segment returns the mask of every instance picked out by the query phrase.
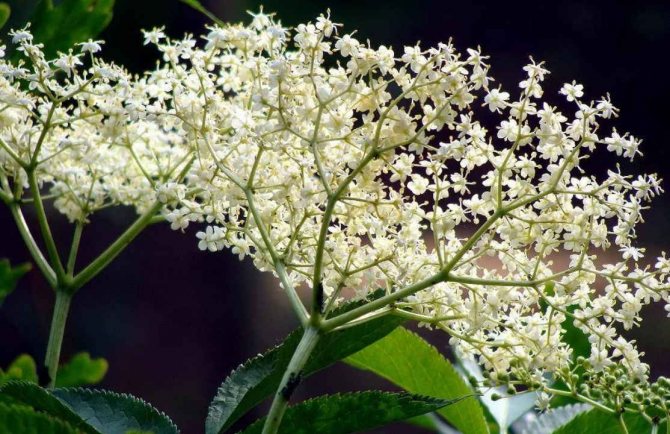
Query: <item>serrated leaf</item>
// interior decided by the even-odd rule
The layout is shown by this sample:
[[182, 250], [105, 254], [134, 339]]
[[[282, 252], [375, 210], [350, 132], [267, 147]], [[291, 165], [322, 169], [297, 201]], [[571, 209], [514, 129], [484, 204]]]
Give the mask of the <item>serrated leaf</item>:
[[0, 394], [6, 395], [41, 412], [62, 420], [68, 423], [77, 429], [90, 434], [124, 434], [131, 430], [150, 431], [154, 434], [177, 434], [178, 430], [169, 418], [144, 401], [126, 394], [121, 394], [100, 390], [76, 388], [56, 389], [48, 391], [30, 383], [13, 381], [0, 387]]
[[80, 352], [73, 356], [70, 361], [59, 368], [56, 380], [56, 387], [74, 387], [88, 385], [93, 385], [99, 383], [104, 377], [108, 369], [108, 362], [102, 358], [98, 358], [92, 359], [89, 353], [85, 352]]
[[12, 380], [22, 380], [33, 383], [38, 383], [38, 379], [35, 360], [30, 355], [24, 354], [17, 357], [9, 366], [4, 373], [0, 371], [0, 385]]
[[[341, 394], [321, 397], [309, 400], [288, 408], [279, 427], [278, 434], [311, 434], [315, 433], [344, 434], [364, 431], [375, 428], [437, 410], [456, 401], [402, 393], [394, 393], [370, 391], [364, 392]], [[240, 433], [244, 434], [260, 434], [265, 420], [261, 418]]]
[[626, 431], [622, 427], [619, 420], [619, 415], [608, 413], [597, 409], [593, 409], [586, 412], [579, 414], [567, 423], [553, 432], [555, 434], [625, 434], [627, 430], [627, 434], [647, 434], [651, 432], [652, 426], [642, 415], [635, 413], [630, 413], [624, 414], [624, 420], [626, 427]]
[[11, 398], [18, 402], [29, 406], [39, 411], [68, 423], [77, 429], [89, 434], [103, 434], [91, 427], [69, 407], [49, 393], [48, 391], [35, 384], [22, 381], [10, 381], [0, 387], [0, 394]]
[[[302, 329], [298, 329], [290, 334], [280, 345], [244, 363], [229, 375], [219, 388], [215, 397], [210, 406], [206, 422], [206, 434], [217, 434], [228, 428], [243, 415], [275, 392], [279, 385], [284, 372], [297, 345], [302, 334]], [[356, 326], [327, 334], [320, 339], [302, 373], [303, 377], [310, 375], [360, 350], [371, 343], [385, 336], [405, 321], [396, 317], [382, 317]], [[337, 311], [341, 312], [360, 305], [363, 301], [348, 304]]]
[[15, 289], [19, 279], [31, 269], [31, 265], [27, 263], [20, 265], [16, 267], [12, 267], [8, 259], [2, 259], [0, 262], [0, 306], [4, 299]]
[[77, 388], [54, 389], [51, 394], [70, 408], [90, 426], [105, 434], [124, 434], [128, 431], [136, 430], [152, 432], [154, 434], [177, 434], [179, 430], [166, 415], [144, 401], [131, 395], [91, 389]]
[[589, 404], [574, 404], [553, 408], [538, 415], [526, 422], [520, 426], [515, 426], [515, 432], [519, 431], [523, 434], [550, 434], [560, 427], [566, 424], [578, 415], [588, 411], [592, 408]]
[[48, 59], [60, 51], [64, 52], [73, 47], [74, 44], [94, 38], [107, 27], [112, 18], [114, 0], [63, 0], [55, 6], [51, 7], [47, 1], [40, 1], [31, 20], [31, 27], [35, 40], [45, 44], [44, 50]]
[[473, 434], [488, 433], [488, 428], [483, 411], [472, 391], [448, 360], [443, 357], [435, 348], [419, 336], [400, 326], [382, 339], [348, 357], [345, 362], [355, 367], [373, 372], [412, 393], [450, 399], [468, 397], [456, 404], [442, 409], [438, 412], [449, 422], [465, 434]]
[[22, 406], [8, 406], [0, 404], [0, 433], [15, 434], [78, 434], [82, 433], [65, 422], [41, 413], [36, 412], [29, 408]]

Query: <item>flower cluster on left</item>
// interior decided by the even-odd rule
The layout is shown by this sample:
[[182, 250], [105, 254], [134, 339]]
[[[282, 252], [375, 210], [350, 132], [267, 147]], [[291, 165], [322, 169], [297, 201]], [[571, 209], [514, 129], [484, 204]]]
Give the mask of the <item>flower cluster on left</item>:
[[[184, 148], [181, 136], [175, 133], [167, 117], [156, 118], [153, 108], [157, 105], [155, 77], [134, 77], [122, 68], [97, 58], [102, 42], [90, 40], [50, 60], [45, 58], [43, 45], [35, 42], [28, 28], [10, 33], [19, 61], [5, 59], [5, 47], [1, 47], [0, 72], [0, 198], [10, 209], [19, 230], [36, 264], [56, 293], [56, 302], [46, 360], [52, 384], [55, 379], [63, 333], [72, 295], [101, 271], [148, 225], [157, 220], [161, 203], [159, 196], [162, 186], [179, 180], [189, 165], [190, 153]], [[140, 216], [129, 228], [93, 261], [78, 269], [76, 263], [80, 240], [91, 215], [97, 211], [114, 206], [132, 206]], [[64, 251], [55, 241], [45, 206], [48, 201], [74, 225], [72, 244]], [[38, 243], [24, 216], [25, 207], [33, 207], [41, 239]]]
[[180, 145], [182, 138], [152, 119], [152, 109], [154, 88], [143, 81], [134, 80], [126, 70], [95, 57], [101, 49], [101, 42], [91, 41], [79, 44], [79, 53], [70, 51], [51, 61], [45, 60], [41, 44], [35, 44], [28, 30], [12, 32], [13, 40], [25, 57], [17, 66], [4, 60], [0, 65], [0, 147], [0, 168], [2, 172], [3, 198], [19, 200], [23, 198], [22, 190], [48, 185], [48, 197], [54, 199], [54, 206], [73, 222], [86, 222], [91, 213], [109, 206], [128, 205], [136, 207], [140, 213], [150, 210], [155, 201], [156, 185], [173, 179], [186, 161], [187, 154]]

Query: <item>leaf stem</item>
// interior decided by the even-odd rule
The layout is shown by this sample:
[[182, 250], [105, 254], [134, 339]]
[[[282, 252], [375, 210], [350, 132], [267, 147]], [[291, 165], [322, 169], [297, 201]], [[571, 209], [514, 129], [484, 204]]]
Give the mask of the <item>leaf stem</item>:
[[312, 326], [308, 326], [305, 330], [303, 335], [288, 365], [272, 402], [271, 407], [262, 430], [262, 434], [277, 434], [285, 411], [288, 405], [290, 397], [302, 378], [302, 371], [317, 343], [320, 336], [320, 331]]
[[58, 368], [65, 327], [69, 311], [72, 296], [69, 292], [62, 289], [57, 289], [55, 302], [46, 354], [45, 360], [45, 364], [48, 370], [49, 380], [49, 388], [54, 388], [56, 383], [56, 379]]

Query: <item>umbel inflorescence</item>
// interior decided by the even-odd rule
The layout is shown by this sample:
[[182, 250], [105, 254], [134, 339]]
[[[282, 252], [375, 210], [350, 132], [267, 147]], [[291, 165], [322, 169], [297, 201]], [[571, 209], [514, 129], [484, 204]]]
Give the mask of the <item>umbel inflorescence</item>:
[[[249, 255], [260, 270], [275, 272], [301, 320], [310, 315], [296, 294], [301, 287], [310, 288], [324, 331], [384, 315], [400, 315], [448, 332], [461, 355], [477, 359], [487, 370], [492, 383], [510, 383], [548, 391], [557, 377], [569, 386], [567, 392], [617, 408], [635, 401], [612, 396], [606, 379], [616, 370], [634, 390], [646, 400], [648, 370], [634, 344], [621, 334], [639, 323], [642, 305], [668, 298], [669, 259], [663, 256], [646, 266], [643, 249], [635, 246], [635, 228], [648, 201], [662, 190], [655, 175], [626, 175], [615, 165], [605, 174], [590, 174], [584, 162], [595, 154], [609, 152], [628, 161], [638, 156], [640, 140], [606, 125], [618, 112], [607, 97], [587, 102], [582, 84], [566, 84], [559, 90], [561, 108], [544, 100], [545, 65], [531, 61], [525, 68], [517, 92], [504, 91], [490, 78], [487, 58], [477, 49], [459, 53], [450, 42], [429, 49], [410, 45], [401, 52], [359, 41], [325, 16], [290, 31], [261, 12], [247, 25], [213, 26], [203, 38], [168, 39], [160, 28], [145, 33], [145, 43], [154, 44], [163, 56], [155, 69], [137, 78], [95, 56], [100, 44], [91, 42], [47, 62], [27, 30], [12, 34], [25, 59], [18, 64], [1, 61], [0, 176], [5, 197], [20, 197], [22, 189], [43, 190], [69, 219], [85, 222], [93, 211], [113, 205], [132, 205], [141, 211], [159, 206], [173, 229], [184, 230], [193, 222], [207, 226], [197, 236], [201, 250], [231, 250], [242, 258]], [[591, 356], [574, 362], [562, 325], [568, 319], [588, 337]], [[333, 317], [331, 309], [347, 297], [365, 298], [381, 287], [385, 295], [348, 312]], [[574, 377], [579, 369], [591, 380], [579, 390]]]

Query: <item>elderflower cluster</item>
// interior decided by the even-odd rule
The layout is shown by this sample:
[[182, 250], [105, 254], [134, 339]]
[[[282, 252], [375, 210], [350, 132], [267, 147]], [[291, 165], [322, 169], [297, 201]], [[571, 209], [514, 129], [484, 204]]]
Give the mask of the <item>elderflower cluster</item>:
[[[152, 121], [155, 90], [143, 80], [137, 80], [121, 68], [98, 58], [96, 53], [101, 50], [101, 41], [88, 41], [52, 60], [45, 59], [41, 44], [35, 44], [28, 28], [10, 33], [20, 59], [17, 64], [4, 59], [0, 61], [0, 177], [7, 192], [15, 192], [16, 200], [30, 200], [42, 186], [48, 187], [47, 198], [53, 199], [54, 206], [72, 221], [86, 222], [91, 213], [110, 206], [123, 205], [136, 207], [139, 213], [151, 208], [156, 200], [156, 190], [174, 179], [190, 155], [178, 130], [165, 123]], [[31, 189], [31, 193], [24, 196], [23, 189]]]
[[633, 376], [644, 379], [648, 371], [633, 343], [619, 333], [639, 323], [641, 307], [668, 295], [666, 289], [670, 263], [662, 256], [654, 268], [642, 265], [643, 249], [634, 246], [635, 228], [648, 201], [662, 190], [655, 175], [632, 176], [621, 172], [618, 165], [603, 174], [590, 174], [586, 160], [596, 153], [608, 151], [629, 161], [639, 154], [639, 139], [601, 125], [618, 114], [608, 97], [586, 102], [582, 84], [566, 84], [559, 92], [566, 100], [558, 106], [545, 101], [543, 83], [548, 72], [542, 64], [530, 62], [516, 94], [493, 86], [486, 58], [478, 49], [460, 53], [450, 43], [427, 49], [411, 45], [398, 54], [386, 46], [374, 47], [338, 32], [339, 25], [322, 15], [313, 23], [299, 25], [291, 35], [269, 16], [258, 13], [248, 26], [211, 27], [202, 48], [191, 38], [173, 42], [158, 31], [146, 34], [162, 53], [166, 63], [160, 77], [169, 81], [173, 100], [168, 113], [179, 118], [197, 156], [180, 194], [184, 196], [167, 204], [165, 214], [174, 229], [185, 229], [192, 222], [206, 222], [207, 229], [197, 234], [201, 250], [231, 249], [241, 257], [251, 256], [259, 269], [276, 271], [285, 286], [323, 288], [326, 313], [349, 289], [362, 298], [381, 286], [388, 294], [407, 293], [393, 305], [449, 333], [461, 353], [476, 358], [494, 374], [521, 375], [542, 381], [545, 372], [558, 374], [571, 364], [571, 349], [562, 339], [566, 318], [587, 335], [592, 347], [588, 364], [595, 373], [619, 363]]
[[663, 255], [651, 266], [644, 262], [644, 249], [635, 245], [635, 230], [645, 206], [661, 189], [656, 175], [627, 175], [617, 164], [602, 174], [589, 171], [589, 157], [609, 152], [627, 162], [639, 155], [640, 141], [607, 125], [618, 113], [607, 96], [595, 101], [584, 100], [584, 87], [572, 81], [560, 88], [558, 106], [545, 101], [543, 83], [549, 71], [540, 63], [528, 63], [518, 90], [508, 92], [493, 84], [486, 57], [478, 50], [457, 51], [450, 43], [431, 48], [409, 46], [398, 52], [387, 46], [374, 47], [344, 33], [326, 14], [289, 32], [270, 16], [259, 12], [248, 25], [211, 26], [202, 43], [189, 35], [180, 40], [169, 39], [160, 28], [145, 32], [145, 43], [155, 45], [163, 58], [154, 70], [136, 78], [92, 55], [100, 47], [93, 42], [47, 63], [26, 31], [13, 34], [29, 60], [28, 67], [1, 62], [0, 100], [6, 105], [0, 113], [0, 171], [23, 187], [29, 162], [38, 161], [39, 180], [51, 189], [57, 208], [72, 219], [82, 219], [91, 211], [115, 203], [146, 209], [157, 200], [173, 230], [186, 230], [193, 222], [207, 226], [197, 234], [200, 250], [231, 250], [241, 258], [249, 256], [260, 270], [273, 271], [289, 293], [303, 286], [324, 294], [317, 309], [328, 319], [332, 308], [349, 296], [363, 299], [382, 288], [389, 304], [370, 314], [399, 313], [448, 332], [461, 355], [479, 360], [495, 381], [521, 381], [528, 386], [547, 385], [547, 374], [569, 381], [576, 370], [563, 325], [569, 320], [588, 337], [592, 354], [582, 362], [594, 376], [621, 366], [629, 378], [645, 381], [649, 371], [635, 345], [620, 333], [639, 324], [641, 307], [653, 301], [669, 301], [670, 260]]

